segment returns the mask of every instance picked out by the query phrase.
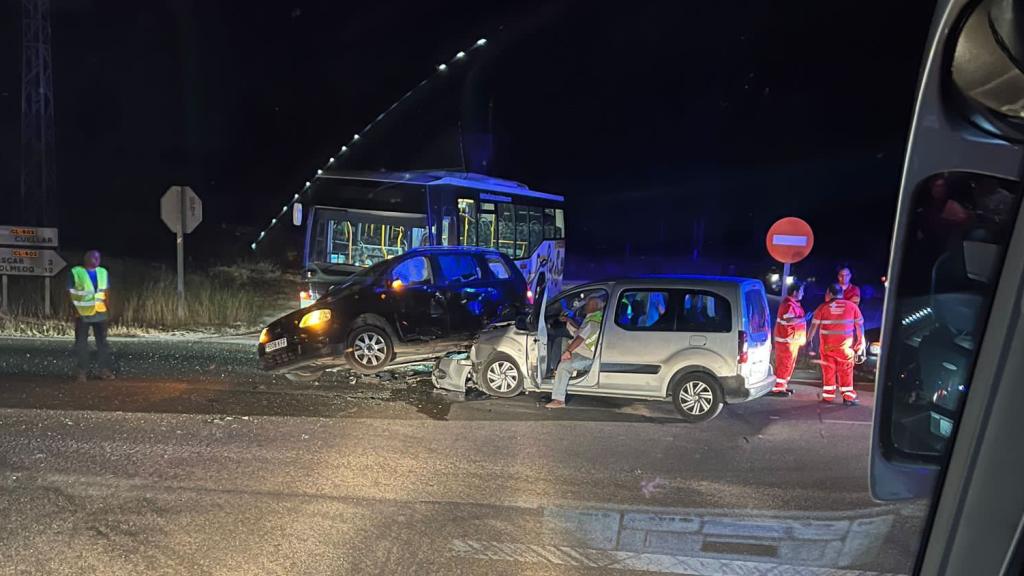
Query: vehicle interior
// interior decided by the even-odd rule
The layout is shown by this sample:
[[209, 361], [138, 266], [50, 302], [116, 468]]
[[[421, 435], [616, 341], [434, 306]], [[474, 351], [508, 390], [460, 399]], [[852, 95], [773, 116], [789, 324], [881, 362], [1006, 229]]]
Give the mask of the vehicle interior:
[[899, 287], [896, 301], [899, 317], [893, 336], [900, 345], [885, 376], [892, 382], [903, 382], [900, 396], [892, 399], [893, 450], [936, 456], [943, 454], [952, 436], [955, 422], [968, 388], [995, 288], [1020, 201], [1019, 186], [1012, 182], [984, 175], [968, 173], [942, 173], [928, 178], [915, 191], [913, 233], [904, 252], [915, 256], [904, 260], [904, 271], [909, 277]]
[[[548, 367], [545, 376], [554, 371], [558, 364], [558, 359], [573, 337], [572, 330], [567, 326], [570, 321], [577, 326], [581, 326], [585, 318], [584, 305], [588, 299], [596, 297], [607, 303], [607, 292], [601, 289], [588, 289], [568, 292], [561, 298], [549, 303], [545, 310], [545, 322], [547, 327], [548, 349], [547, 353]], [[577, 382], [589, 375], [590, 369], [575, 371], [571, 382]], [[598, 344], [603, 336], [603, 332], [599, 337]], [[544, 382], [553, 380], [545, 377]]]

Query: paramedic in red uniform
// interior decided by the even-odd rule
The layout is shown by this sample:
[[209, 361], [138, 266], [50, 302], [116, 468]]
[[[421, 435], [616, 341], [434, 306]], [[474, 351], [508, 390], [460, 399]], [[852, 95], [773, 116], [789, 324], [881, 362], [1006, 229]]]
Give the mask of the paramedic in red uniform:
[[[861, 300], [861, 295], [859, 287], [851, 283], [852, 275], [852, 271], [848, 265], [841, 265], [836, 269], [838, 282], [843, 290], [843, 298], [848, 301], [852, 302], [859, 307]], [[826, 295], [826, 302], [830, 298]]]
[[776, 396], [790, 396], [793, 392], [787, 385], [793, 373], [800, 348], [806, 343], [806, 322], [805, 313], [800, 302], [804, 294], [804, 285], [799, 282], [794, 282], [787, 287], [787, 295], [782, 301], [778, 310], [774, 333], [775, 368], [776, 382], [769, 394]]
[[828, 287], [828, 296], [825, 302], [815, 310], [809, 337], [813, 339], [816, 331], [820, 330], [820, 358], [823, 381], [822, 401], [829, 403], [835, 399], [837, 382], [843, 398], [843, 404], [848, 406], [858, 404], [857, 396], [853, 386], [853, 371], [855, 358], [864, 349], [863, 317], [857, 304], [843, 298], [844, 288], [839, 283]]

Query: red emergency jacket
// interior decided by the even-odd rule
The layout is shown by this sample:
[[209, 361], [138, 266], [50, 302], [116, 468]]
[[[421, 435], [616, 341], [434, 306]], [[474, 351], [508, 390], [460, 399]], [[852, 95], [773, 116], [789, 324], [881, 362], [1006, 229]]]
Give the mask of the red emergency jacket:
[[802, 345], [806, 343], [806, 325], [805, 312], [799, 301], [787, 295], [782, 301], [780, 305], [774, 331], [774, 341], [781, 343], [795, 343]]
[[861, 299], [861, 293], [859, 287], [851, 283], [848, 287], [844, 289], [843, 299], [854, 303], [859, 306]]
[[857, 334], [857, 327], [863, 325], [863, 318], [859, 307], [853, 302], [843, 299], [836, 299], [822, 304], [815, 310], [812, 321], [820, 330], [821, 352], [841, 350], [855, 352], [863, 343], [859, 341]]

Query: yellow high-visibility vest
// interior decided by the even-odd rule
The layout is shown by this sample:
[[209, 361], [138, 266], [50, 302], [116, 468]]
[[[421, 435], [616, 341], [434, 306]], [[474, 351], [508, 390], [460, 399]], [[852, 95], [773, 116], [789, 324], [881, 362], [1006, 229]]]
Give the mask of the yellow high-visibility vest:
[[[603, 320], [603, 309], [589, 314], [585, 317], [583, 325], [589, 322], [595, 322], [600, 327]], [[599, 337], [600, 332], [599, 330], [590, 336], [584, 341], [584, 345], [592, 352], [595, 351], [597, 342]]]
[[107, 269], [100, 267], [96, 268], [96, 275], [97, 285], [94, 286], [87, 270], [81, 266], [75, 266], [71, 271], [74, 282], [74, 288], [70, 289], [71, 299], [76, 311], [83, 317], [89, 317], [99, 313], [107, 312], [106, 299], [106, 292], [108, 288], [108, 278]]

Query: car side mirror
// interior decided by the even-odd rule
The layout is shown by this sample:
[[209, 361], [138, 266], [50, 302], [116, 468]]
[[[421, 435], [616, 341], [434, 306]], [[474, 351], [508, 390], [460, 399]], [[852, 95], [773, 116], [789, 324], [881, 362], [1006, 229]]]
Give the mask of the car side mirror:
[[526, 331], [530, 331], [530, 319], [528, 315], [521, 315], [516, 318], [515, 322], [515, 326], [517, 330]]

